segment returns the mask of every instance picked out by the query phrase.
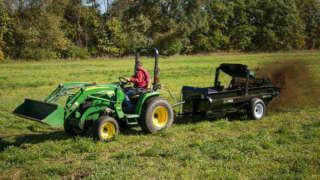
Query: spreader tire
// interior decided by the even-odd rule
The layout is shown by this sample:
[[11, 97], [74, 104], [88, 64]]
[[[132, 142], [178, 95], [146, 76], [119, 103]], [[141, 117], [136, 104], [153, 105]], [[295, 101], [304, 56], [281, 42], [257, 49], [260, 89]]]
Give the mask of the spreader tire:
[[249, 117], [250, 117], [255, 120], [261, 120], [264, 116], [266, 112], [266, 107], [264, 101], [258, 98], [254, 98], [253, 100], [252, 98], [249, 109], [249, 115], [248, 113]]
[[169, 128], [172, 124], [174, 119], [174, 114], [172, 108], [172, 107], [168, 102], [168, 101], [162, 98], [158, 97], [154, 97], [149, 99], [148, 99], [146, 103], [144, 105], [141, 118], [140, 117], [139, 123], [141, 126], [142, 130], [146, 133], [152, 133]]
[[96, 122], [95, 127], [93, 130], [94, 137], [102, 141], [105, 141], [110, 140], [116, 136], [119, 132], [119, 126], [116, 120], [111, 117], [107, 116], [101, 116]]

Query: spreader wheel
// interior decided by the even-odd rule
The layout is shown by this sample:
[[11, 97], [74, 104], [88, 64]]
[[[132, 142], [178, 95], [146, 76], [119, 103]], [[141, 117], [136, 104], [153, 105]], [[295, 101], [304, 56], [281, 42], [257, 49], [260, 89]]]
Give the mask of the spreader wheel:
[[139, 122], [144, 132], [148, 133], [152, 133], [165, 129], [169, 128], [172, 125], [174, 117], [172, 107], [168, 102], [168, 101], [164, 99], [159, 97], [148, 99], [144, 106], [141, 118]]
[[103, 116], [99, 118], [96, 123], [96, 126], [93, 131], [96, 138], [102, 141], [110, 140], [111, 139], [115, 137], [119, 132], [119, 126], [116, 120], [111, 117], [107, 116]]
[[249, 108], [249, 117], [253, 118], [251, 119], [259, 120], [263, 118], [264, 116], [266, 111], [266, 107], [264, 101], [258, 98], [255, 98], [251, 100], [251, 104]]

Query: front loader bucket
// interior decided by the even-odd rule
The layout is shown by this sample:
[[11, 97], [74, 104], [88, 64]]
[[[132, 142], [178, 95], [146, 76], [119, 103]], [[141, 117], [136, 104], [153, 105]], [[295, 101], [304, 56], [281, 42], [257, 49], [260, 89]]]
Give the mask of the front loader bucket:
[[65, 108], [60, 105], [48, 103], [43, 102], [29, 99], [25, 99], [24, 103], [17, 107], [13, 112], [13, 114], [14, 114], [21, 117], [32, 120], [47, 124], [54, 127], [62, 127], [64, 123], [64, 109]]

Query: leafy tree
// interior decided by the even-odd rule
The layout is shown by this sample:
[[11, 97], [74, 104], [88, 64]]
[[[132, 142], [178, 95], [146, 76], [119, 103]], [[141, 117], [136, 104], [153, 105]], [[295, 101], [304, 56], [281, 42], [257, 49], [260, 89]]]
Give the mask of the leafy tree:
[[320, 48], [320, 0], [297, 0], [296, 3], [297, 3], [297, 7], [299, 7], [299, 11], [302, 19], [305, 25], [305, 32], [306, 38], [305, 40], [306, 48], [311, 49], [313, 49]]
[[[105, 13], [111, 17], [113, 17], [122, 18], [126, 11], [132, 7], [134, 3], [134, 0], [115, 0], [110, 3], [110, 0], [103, 0], [103, 4], [109, 8], [107, 9], [109, 10]], [[111, 7], [108, 7], [108, 3], [109, 3], [109, 6]]]
[[269, 50], [292, 49], [298, 49], [304, 47], [304, 25], [297, 9], [296, 4], [294, 0], [276, 0], [272, 1], [268, 0], [260, 0], [257, 4], [257, 9], [255, 17], [254, 24], [257, 29], [256, 33], [254, 37], [254, 43], [257, 50]]
[[228, 34], [229, 34], [229, 28], [228, 23], [234, 16], [234, 14], [231, 7], [231, 1], [218, 0], [216, 1], [208, 1], [206, 5], [207, 14], [208, 14], [209, 31], [208, 33], [209, 41], [212, 47], [212, 51], [223, 50], [228, 50], [229, 48], [230, 38]]
[[255, 17], [254, 13], [256, 8], [256, 0], [239, 0], [231, 3], [231, 7], [233, 11], [233, 15], [229, 21], [228, 24], [229, 29], [230, 45], [229, 49], [231, 49], [242, 50], [240, 51], [251, 49], [254, 45], [252, 44], [252, 40], [256, 32], [256, 27], [252, 24], [253, 20]]
[[[120, 56], [134, 53], [137, 48], [149, 45], [158, 47], [162, 54], [170, 55], [177, 54], [189, 54], [203, 52], [230, 51], [268, 51], [306, 48], [311, 49], [320, 48], [320, 0], [189, 0], [84, 0], [0, 0], [0, 58], [3, 59], [3, 54], [11, 58], [39, 59], [52, 58], [87, 58], [91, 56], [98, 56], [113, 55]], [[105, 12], [100, 11], [102, 5], [106, 8]]]
[[7, 33], [8, 29], [8, 25], [7, 25], [9, 20], [8, 16], [3, 6], [3, 4], [1, 0], [0, 1], [0, 61], [5, 59], [4, 54], [2, 50], [5, 45], [5, 42], [3, 40], [4, 35]]
[[126, 50], [126, 54], [131, 53], [131, 54], [135, 52], [138, 48], [145, 47], [149, 44], [148, 43], [152, 41], [152, 39], [147, 35], [152, 25], [150, 20], [142, 14], [134, 18], [135, 19], [130, 19], [124, 23], [124, 30], [126, 33], [126, 42], [122, 42], [125, 44]]
[[120, 21], [115, 18], [113, 19], [109, 19], [104, 27], [103, 31], [101, 31], [97, 47], [101, 54], [119, 55], [123, 55], [126, 49], [126, 43], [127, 35], [123, 32], [122, 25], [121, 21]]

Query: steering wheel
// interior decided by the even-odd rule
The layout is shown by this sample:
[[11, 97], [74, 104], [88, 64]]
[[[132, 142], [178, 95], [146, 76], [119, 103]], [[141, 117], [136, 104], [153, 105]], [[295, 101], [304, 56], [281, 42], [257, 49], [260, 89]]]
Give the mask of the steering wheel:
[[119, 77], [119, 81], [122, 86], [125, 85], [132, 83], [126, 79], [128, 78], [123, 77]]

